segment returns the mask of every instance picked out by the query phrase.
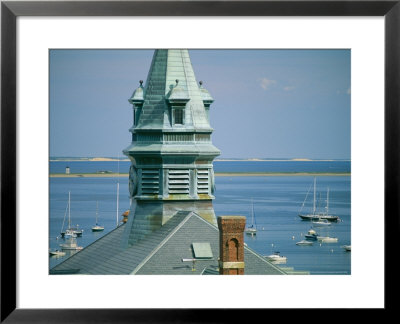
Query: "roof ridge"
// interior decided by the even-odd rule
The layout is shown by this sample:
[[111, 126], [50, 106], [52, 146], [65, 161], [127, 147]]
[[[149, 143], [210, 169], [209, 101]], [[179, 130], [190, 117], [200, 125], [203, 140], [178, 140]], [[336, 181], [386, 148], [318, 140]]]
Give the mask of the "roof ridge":
[[190, 212], [195, 215], [197, 217], [202, 221], [213, 228], [214, 229], [218, 231], [219, 231], [218, 227], [212, 224], [208, 221], [206, 220], [195, 212], [194, 211]]
[[[146, 256], [129, 275], [133, 275], [137, 273], [147, 262], [156, 253], [173, 235], [174, 234], [187, 222], [194, 213], [194, 212], [190, 211], [185, 217], [167, 236]], [[183, 212], [184, 211], [179, 211], [174, 215], [176, 215], [181, 212]]]

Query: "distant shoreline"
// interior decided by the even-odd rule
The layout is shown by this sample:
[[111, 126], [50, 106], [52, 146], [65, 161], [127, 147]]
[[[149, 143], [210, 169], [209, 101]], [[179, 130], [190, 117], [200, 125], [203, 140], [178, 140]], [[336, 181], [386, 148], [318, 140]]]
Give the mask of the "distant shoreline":
[[[320, 172], [222, 172], [218, 173], [214, 173], [216, 177], [226, 177], [249, 176], [351, 176], [351, 173], [340, 172], [336, 173]], [[128, 173], [122, 173], [118, 174], [114, 173], [101, 174], [95, 173], [74, 173], [70, 174], [60, 173], [57, 173], [48, 175], [52, 178], [65, 178], [88, 177], [128, 177]]]
[[[346, 162], [352, 161], [349, 159], [311, 159], [303, 158], [281, 159], [273, 159], [251, 158], [236, 159], [232, 158], [218, 158], [213, 161], [216, 162], [227, 162], [225, 161], [234, 162], [323, 162], [342, 161]], [[48, 160], [51, 162], [109, 162], [116, 161], [114, 162], [123, 161], [131, 161], [127, 158], [123, 159], [111, 158], [105, 158], [100, 157], [96, 158], [59, 158], [53, 159]]]

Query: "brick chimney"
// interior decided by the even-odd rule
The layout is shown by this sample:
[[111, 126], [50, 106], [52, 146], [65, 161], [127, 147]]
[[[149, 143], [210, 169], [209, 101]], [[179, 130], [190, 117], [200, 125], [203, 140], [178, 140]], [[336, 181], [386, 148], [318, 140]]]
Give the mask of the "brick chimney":
[[246, 221], [246, 216], [220, 216], [218, 219], [218, 223], [220, 239], [220, 248], [219, 271], [221, 275], [244, 275], [244, 232]]

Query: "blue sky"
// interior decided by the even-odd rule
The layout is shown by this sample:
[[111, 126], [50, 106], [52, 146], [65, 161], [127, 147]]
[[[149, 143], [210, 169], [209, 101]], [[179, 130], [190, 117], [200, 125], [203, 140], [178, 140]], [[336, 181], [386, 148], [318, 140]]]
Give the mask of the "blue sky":
[[[299, 158], [322, 159], [350, 159], [351, 83], [350, 50], [189, 50], [190, 55], [197, 81], [203, 80], [203, 86], [208, 90], [215, 100], [210, 109], [210, 122], [214, 130], [212, 137], [214, 145], [220, 149], [222, 158]], [[113, 157], [122, 156], [122, 150], [130, 144], [131, 136], [128, 130], [132, 125], [132, 107], [127, 100], [139, 84], [139, 80], [146, 80], [154, 50], [50, 50], [50, 156]]]

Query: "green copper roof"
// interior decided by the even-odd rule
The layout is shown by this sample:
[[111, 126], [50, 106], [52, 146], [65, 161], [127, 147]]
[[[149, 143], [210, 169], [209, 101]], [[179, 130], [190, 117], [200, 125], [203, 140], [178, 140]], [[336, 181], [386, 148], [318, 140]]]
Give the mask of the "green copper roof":
[[[200, 87], [196, 80], [189, 55], [188, 50], [174, 50], [160, 49], [155, 51], [144, 89], [144, 101], [142, 111], [137, 124], [135, 131], [146, 130], [170, 130], [174, 128], [171, 124], [167, 100], [180, 100], [187, 101], [185, 109], [185, 129], [189, 130], [212, 131], [203, 102], [204, 93], [200, 89]], [[140, 92], [136, 95], [136, 90], [133, 97], [139, 96]]]
[[136, 89], [129, 100], [129, 102], [133, 103], [140, 102], [144, 100], [144, 89], [142, 85], [142, 79], [140, 82], [140, 86]]
[[208, 90], [203, 87], [202, 82], [202, 81], [199, 82], [200, 86], [200, 91], [202, 98], [203, 102], [211, 104], [214, 100], [208, 91]]

